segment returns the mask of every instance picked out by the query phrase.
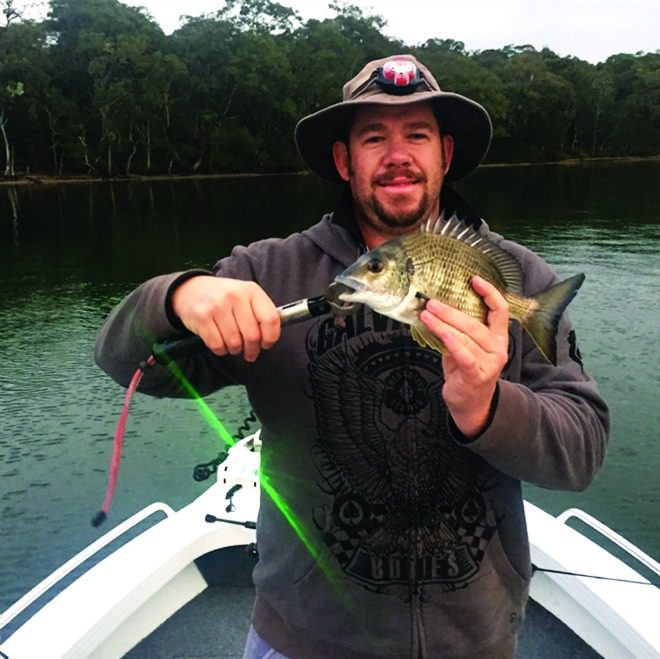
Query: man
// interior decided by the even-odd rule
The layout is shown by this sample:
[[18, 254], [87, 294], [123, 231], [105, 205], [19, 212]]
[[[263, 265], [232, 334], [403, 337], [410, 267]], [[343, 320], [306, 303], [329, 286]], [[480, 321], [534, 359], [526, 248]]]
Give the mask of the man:
[[[340, 658], [395, 657], [512, 657], [523, 618], [531, 569], [521, 493], [522, 479], [550, 488], [581, 490], [590, 483], [604, 459], [609, 422], [607, 408], [579, 360], [573, 327], [563, 318], [557, 336], [557, 365], [548, 364], [517, 323], [509, 326], [507, 303], [493, 286], [475, 276], [472, 285], [490, 310], [484, 324], [431, 299], [421, 314], [422, 321], [449, 349], [444, 357], [411, 341], [408, 328], [363, 308], [341, 328], [330, 318], [313, 319], [281, 330], [276, 305], [320, 293], [361, 252], [417, 228], [429, 217], [456, 212], [479, 232], [513, 254], [521, 265], [525, 295], [537, 294], [557, 279], [540, 257], [494, 233], [444, 182], [461, 178], [476, 168], [488, 149], [491, 132], [490, 118], [480, 105], [460, 95], [442, 92], [428, 69], [410, 55], [374, 60], [344, 86], [343, 101], [303, 119], [295, 130], [300, 153], [315, 173], [347, 185], [348, 195], [334, 212], [303, 233], [237, 248], [210, 273], [193, 271], [157, 277], [139, 287], [113, 311], [98, 336], [97, 361], [115, 379], [125, 385], [154, 340], [194, 332], [211, 351], [180, 364], [202, 395], [231, 384], [244, 384], [262, 425], [262, 473], [290, 510], [287, 519], [263, 489], [258, 527], [259, 560], [254, 573], [257, 596], [245, 657]], [[164, 368], [147, 372], [142, 390], [157, 395], [184, 395]]]

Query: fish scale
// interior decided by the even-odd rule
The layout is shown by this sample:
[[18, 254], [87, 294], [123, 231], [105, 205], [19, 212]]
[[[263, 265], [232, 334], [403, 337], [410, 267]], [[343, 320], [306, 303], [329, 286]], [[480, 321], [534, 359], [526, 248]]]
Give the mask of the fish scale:
[[479, 257], [479, 251], [450, 237], [427, 234], [412, 235], [405, 247], [408, 257], [418, 264], [411, 279], [412, 285], [416, 286], [422, 294], [429, 298], [435, 298], [481, 320], [486, 320], [487, 307], [480, 296], [476, 294], [471, 285], [471, 276], [478, 275], [494, 284], [506, 297], [508, 293], [504, 282], [498, 271], [487, 261]]

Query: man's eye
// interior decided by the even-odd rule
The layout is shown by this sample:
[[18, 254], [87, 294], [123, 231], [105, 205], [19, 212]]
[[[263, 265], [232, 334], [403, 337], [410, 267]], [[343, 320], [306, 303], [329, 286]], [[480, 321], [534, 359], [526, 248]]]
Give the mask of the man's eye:
[[378, 135], [372, 135], [367, 137], [366, 137], [364, 141], [367, 144], [374, 144], [378, 143], [383, 140], [382, 136]]

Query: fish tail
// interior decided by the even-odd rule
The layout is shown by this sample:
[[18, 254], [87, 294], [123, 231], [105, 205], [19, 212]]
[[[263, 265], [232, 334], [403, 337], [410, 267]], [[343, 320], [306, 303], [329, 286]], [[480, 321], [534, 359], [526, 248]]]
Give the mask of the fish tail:
[[556, 336], [560, 319], [568, 304], [572, 301], [585, 278], [584, 273], [569, 278], [550, 287], [532, 298], [535, 310], [521, 322], [539, 349], [548, 361], [556, 365]]

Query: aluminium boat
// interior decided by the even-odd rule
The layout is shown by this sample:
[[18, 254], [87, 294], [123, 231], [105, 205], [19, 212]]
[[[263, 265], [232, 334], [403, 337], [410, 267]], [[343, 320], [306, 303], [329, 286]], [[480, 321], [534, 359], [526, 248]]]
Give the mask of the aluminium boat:
[[[232, 445], [211, 486], [194, 501], [177, 512], [164, 503], [152, 503], [105, 534], [50, 575], [0, 615], [0, 659], [113, 658], [219, 657], [241, 659], [254, 594], [250, 574], [256, 560], [256, 524], [259, 502], [260, 437], [258, 431]], [[526, 619], [520, 637], [518, 657], [555, 657], [660, 658], [660, 564], [600, 522], [581, 511], [572, 508], [555, 518], [529, 502], [525, 504], [534, 570]], [[575, 519], [590, 530], [585, 534], [573, 528]], [[618, 553], [635, 560], [635, 568], [621, 558]], [[602, 542], [590, 538], [594, 533]]]

